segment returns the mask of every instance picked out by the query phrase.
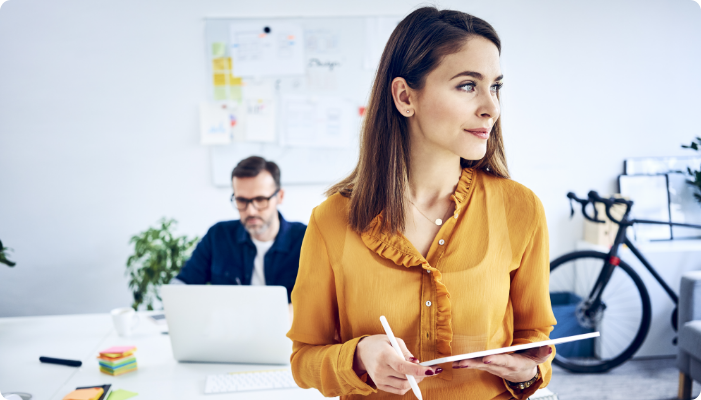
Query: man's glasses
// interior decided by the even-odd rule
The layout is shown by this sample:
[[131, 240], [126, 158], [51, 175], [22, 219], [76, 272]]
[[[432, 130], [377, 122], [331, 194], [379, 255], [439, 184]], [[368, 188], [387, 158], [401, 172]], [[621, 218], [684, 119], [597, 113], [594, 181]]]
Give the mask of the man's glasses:
[[270, 199], [277, 195], [280, 189], [278, 188], [271, 196], [267, 197], [260, 196], [252, 199], [249, 199], [241, 197], [235, 197], [235, 194], [232, 194], [230, 200], [233, 206], [239, 210], [243, 211], [247, 209], [249, 204], [252, 204], [254, 208], [260, 211], [267, 208], [269, 204]]

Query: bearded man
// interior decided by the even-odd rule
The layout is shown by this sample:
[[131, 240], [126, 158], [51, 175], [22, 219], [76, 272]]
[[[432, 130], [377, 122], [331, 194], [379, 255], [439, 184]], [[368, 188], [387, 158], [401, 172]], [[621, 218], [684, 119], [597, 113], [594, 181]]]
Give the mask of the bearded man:
[[304, 223], [286, 221], [277, 209], [278, 205], [282, 204], [285, 193], [280, 184], [280, 169], [275, 163], [256, 156], [252, 156], [241, 161], [232, 171], [232, 188], [231, 203], [238, 211], [241, 219], [220, 222], [211, 227], [195, 249], [192, 255], [175, 279], [171, 283], [227, 285], [268, 285], [285, 286], [288, 294], [288, 303], [297, 276], [301, 246], [306, 228]]

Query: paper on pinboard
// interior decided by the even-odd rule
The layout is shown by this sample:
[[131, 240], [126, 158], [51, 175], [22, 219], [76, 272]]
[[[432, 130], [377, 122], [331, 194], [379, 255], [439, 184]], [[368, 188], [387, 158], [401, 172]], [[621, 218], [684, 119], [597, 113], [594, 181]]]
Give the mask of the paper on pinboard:
[[277, 90], [276, 89], [276, 80], [271, 78], [263, 78], [259, 79], [249, 78], [244, 78], [242, 84], [243, 85], [242, 94], [242, 99], [270, 99], [275, 98]]
[[256, 79], [244, 79], [242, 89], [242, 103], [245, 122], [245, 133], [244, 137], [246, 142], [256, 142], [271, 143], [276, 141], [276, 95], [275, 80], [270, 78]]
[[229, 127], [231, 138], [234, 142], [246, 142], [246, 129], [247, 115], [245, 107], [241, 102], [225, 102], [220, 105], [228, 114]]
[[376, 70], [387, 42], [393, 31], [401, 20], [401, 17], [369, 17], [365, 19], [365, 52], [363, 65], [366, 70]]
[[355, 104], [339, 97], [329, 96], [313, 96], [309, 97], [297, 96], [285, 96], [282, 101], [283, 112], [282, 117], [283, 145], [293, 147], [346, 148], [352, 144], [353, 132], [357, 129], [358, 118], [355, 112]]
[[337, 91], [339, 87], [338, 82], [339, 76], [343, 74], [343, 67], [345, 64], [345, 59], [341, 57], [314, 56], [308, 58], [306, 63], [307, 69], [307, 89], [315, 91], [330, 92]]
[[304, 31], [305, 47], [307, 55], [324, 55], [332, 53], [337, 53], [339, 50], [339, 42], [340, 34], [337, 30], [323, 29], [310, 29]]
[[245, 115], [246, 120], [245, 141], [250, 142], [262, 142], [271, 143], [276, 141], [276, 108], [274, 99], [260, 99], [244, 99]]
[[232, 24], [230, 28], [230, 51], [233, 61], [234, 75], [246, 77], [255, 76], [272, 76], [299, 75], [304, 74], [304, 36], [301, 26], [293, 24]]
[[231, 124], [230, 115], [226, 107], [219, 104], [214, 104], [208, 103], [200, 105], [200, 143], [205, 145], [222, 144], [227, 144], [231, 142], [231, 131], [230, 126]]

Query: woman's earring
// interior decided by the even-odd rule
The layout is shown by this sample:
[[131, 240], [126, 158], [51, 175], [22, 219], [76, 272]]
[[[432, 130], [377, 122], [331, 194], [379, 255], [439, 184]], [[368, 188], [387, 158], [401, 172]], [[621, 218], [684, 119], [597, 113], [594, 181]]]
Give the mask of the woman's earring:
[[406, 113], [410, 113], [411, 111], [408, 109], [407, 108]]

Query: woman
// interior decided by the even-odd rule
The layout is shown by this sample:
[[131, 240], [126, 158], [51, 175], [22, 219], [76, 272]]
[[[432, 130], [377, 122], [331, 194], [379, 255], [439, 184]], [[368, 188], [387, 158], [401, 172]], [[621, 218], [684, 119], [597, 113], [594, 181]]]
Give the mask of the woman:
[[[328, 199], [314, 210], [302, 245], [299, 274], [292, 295], [295, 319], [288, 335], [293, 341], [292, 372], [300, 387], [315, 387], [326, 396], [389, 398], [414, 398], [404, 374], [414, 375], [426, 399], [525, 399], [550, 381], [552, 348], [545, 346], [520, 354], [497, 355], [427, 368], [416, 363], [443, 357], [547, 339], [555, 321], [550, 307], [547, 228], [541, 203], [530, 190], [508, 179], [499, 119], [500, 41], [491, 24], [465, 13], [428, 7], [415, 10], [398, 25], [386, 45], [373, 87], [363, 129], [359, 164], [350, 176], [330, 189]], [[385, 314], [405, 355], [404, 361], [393, 351], [378, 319]]]

